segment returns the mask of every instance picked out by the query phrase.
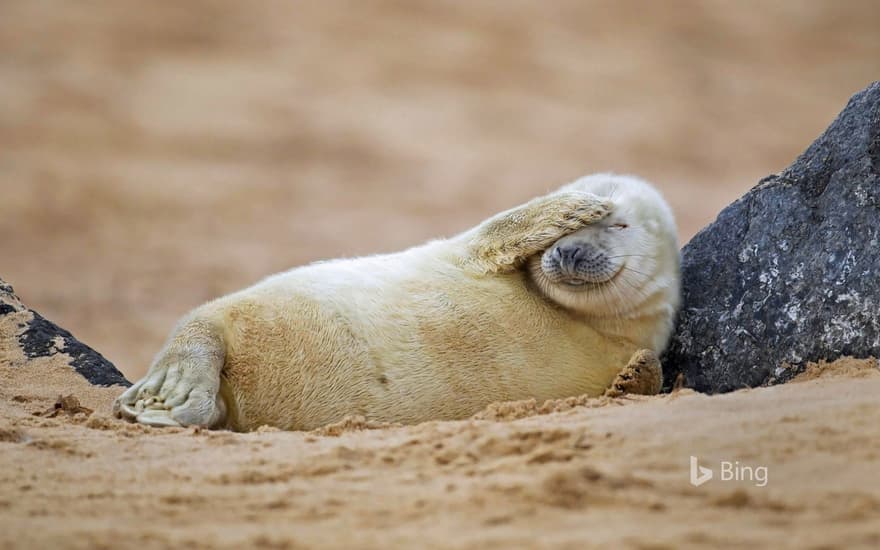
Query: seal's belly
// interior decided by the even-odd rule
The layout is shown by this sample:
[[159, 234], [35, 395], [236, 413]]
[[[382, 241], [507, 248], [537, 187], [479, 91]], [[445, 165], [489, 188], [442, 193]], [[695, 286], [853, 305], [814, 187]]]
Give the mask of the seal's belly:
[[[380, 327], [376, 334], [398, 333], [402, 339], [375, 356], [373, 366], [382, 375], [383, 385], [375, 389], [375, 408], [369, 411], [371, 417], [381, 416], [394, 421], [462, 418], [474, 414], [491, 402], [529, 398], [545, 399], [589, 392], [601, 393], [625, 360], [610, 375], [590, 369], [589, 342], [597, 337], [586, 328], [571, 331], [571, 321], [561, 318], [561, 312], [540, 300], [523, 304], [522, 298], [511, 300], [503, 287], [491, 289], [480, 299], [459, 300], [448, 291], [414, 296], [413, 315], [398, 327]], [[383, 347], [377, 338], [376, 348]]]
[[386, 281], [372, 289], [342, 285], [333, 293], [291, 294], [289, 300], [264, 300], [242, 301], [227, 308], [227, 356], [224, 371], [224, 390], [234, 399], [234, 428], [252, 429], [264, 424], [307, 430], [359, 413], [372, 420], [409, 423], [435, 419], [455, 419], [470, 416], [493, 402], [534, 397], [539, 400], [582, 394], [601, 394], [634, 350], [610, 344], [584, 323], [573, 321], [567, 314], [526, 289], [522, 277], [516, 274], [477, 280], [454, 278], [439, 286], [425, 286], [413, 280], [390, 286]]

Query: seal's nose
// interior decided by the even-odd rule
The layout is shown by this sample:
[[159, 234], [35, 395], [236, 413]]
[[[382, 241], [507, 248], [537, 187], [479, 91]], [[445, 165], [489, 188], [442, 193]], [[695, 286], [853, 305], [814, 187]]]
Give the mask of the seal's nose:
[[574, 267], [577, 262], [584, 258], [585, 252], [584, 247], [579, 245], [572, 244], [570, 245], [557, 246], [553, 252], [561, 266], [566, 267]]

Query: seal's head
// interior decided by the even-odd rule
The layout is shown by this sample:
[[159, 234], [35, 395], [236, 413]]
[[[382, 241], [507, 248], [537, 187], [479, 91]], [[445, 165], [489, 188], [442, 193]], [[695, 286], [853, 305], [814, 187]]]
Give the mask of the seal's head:
[[563, 189], [590, 192], [609, 201], [612, 205], [610, 214], [602, 220], [558, 240], [544, 252], [530, 259], [528, 269], [533, 280], [543, 294], [567, 309], [595, 318], [627, 319], [660, 313], [672, 317], [679, 303], [679, 257], [674, 218], [668, 205], [657, 191], [647, 183], [634, 177], [608, 174], [599, 174], [582, 178]]

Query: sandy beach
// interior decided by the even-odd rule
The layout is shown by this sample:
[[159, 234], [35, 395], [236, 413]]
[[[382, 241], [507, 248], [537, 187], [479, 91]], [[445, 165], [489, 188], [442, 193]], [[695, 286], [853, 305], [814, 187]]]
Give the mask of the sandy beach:
[[[826, 127], [852, 94], [880, 75], [880, 12], [873, 1], [759, 2], [681, 1], [657, 2], [367, 2], [88, 2], [12, 0], [0, 7], [0, 274], [24, 302], [102, 353], [132, 380], [142, 375], [176, 320], [194, 306], [290, 267], [322, 259], [393, 251], [456, 232], [588, 172], [636, 173], [654, 182], [675, 209], [682, 244], [763, 176], [782, 170]], [[30, 361], [13, 345], [0, 347], [0, 548], [616, 548], [880, 548], [880, 372], [874, 359], [848, 359], [812, 366], [793, 383], [711, 396], [684, 389], [667, 395], [494, 404], [470, 420], [387, 427], [354, 417], [314, 432], [258, 431], [246, 434], [142, 427], [111, 418], [109, 405], [122, 388], [92, 388], [58, 356]], [[0, 317], [0, 342], [14, 342], [21, 328], [17, 314]], [[690, 483], [691, 457], [714, 477], [698, 487]]]
[[[109, 407], [119, 388], [93, 388], [58, 359], [25, 367], [7, 354], [0, 361], [0, 548], [398, 548], [698, 548], [871, 548], [880, 544], [880, 405], [880, 373], [876, 360], [841, 360], [830, 365], [814, 365], [794, 383], [709, 397], [686, 389], [662, 396], [582, 399], [570, 409], [564, 402], [543, 408], [560, 410], [543, 415], [536, 403], [495, 404], [472, 420], [382, 428], [355, 417], [312, 433], [263, 429], [244, 434], [193, 429], [148, 428], [111, 418]], [[714, 478], [697, 488], [689, 482], [690, 456], [714, 471]], [[74, 395], [83, 411], [55, 408], [58, 396]]]

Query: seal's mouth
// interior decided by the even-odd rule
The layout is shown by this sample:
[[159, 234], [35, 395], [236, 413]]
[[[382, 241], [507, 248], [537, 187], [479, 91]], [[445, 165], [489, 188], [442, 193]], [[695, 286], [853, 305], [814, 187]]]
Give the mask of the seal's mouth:
[[573, 240], [569, 242], [558, 243], [546, 251], [541, 257], [541, 269], [547, 281], [570, 290], [579, 291], [594, 289], [613, 281], [623, 268], [622, 256], [609, 256], [610, 252], [605, 246], [598, 246], [588, 241], [580, 240]]
[[594, 280], [581, 277], [574, 275], [564, 276], [557, 278], [553, 282], [572, 289], [582, 289], [595, 288], [612, 283], [625, 269], [625, 264], [621, 264], [617, 270], [609, 277], [603, 280]]

